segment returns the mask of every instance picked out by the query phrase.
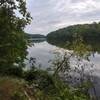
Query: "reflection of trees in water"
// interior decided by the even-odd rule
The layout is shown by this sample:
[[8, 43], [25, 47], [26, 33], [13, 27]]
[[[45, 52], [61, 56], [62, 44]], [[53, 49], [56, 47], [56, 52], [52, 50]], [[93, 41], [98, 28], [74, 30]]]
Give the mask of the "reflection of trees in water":
[[[93, 73], [94, 69], [93, 71], [94, 64], [91, 63], [89, 59], [89, 56], [92, 54], [94, 54], [92, 50], [91, 44], [90, 46], [88, 43], [88, 45], [83, 41], [81, 37], [77, 37], [79, 38], [77, 39], [73, 42], [66, 45], [68, 47], [72, 50], [74, 51], [70, 53], [69, 53], [65, 51], [65, 53], [63, 50], [63, 54], [59, 53], [58, 52], [55, 58], [55, 60], [53, 60], [53, 65], [52, 67], [54, 71], [54, 76], [59, 75], [65, 82], [69, 84], [70, 83], [71, 85], [78, 86], [78, 88], [82, 88], [80, 89], [86, 93], [89, 93], [89, 95], [95, 96], [96, 100], [98, 100], [97, 96], [97, 92], [95, 84], [95, 82]], [[91, 91], [92, 89], [92, 93]]]
[[38, 43], [46, 41], [46, 38], [33, 38], [28, 40], [33, 43]]
[[[87, 47], [88, 47], [88, 46], [92, 48], [90, 49], [92, 53], [96, 53], [94, 52], [100, 53], [100, 40], [90, 40], [92, 39], [85, 41], [83, 41], [83, 39], [80, 41], [79, 40], [81, 39], [79, 37], [71, 41], [63, 41], [63, 39], [58, 41], [59, 40], [47, 40], [48, 42], [49, 43], [53, 45], [55, 45], [59, 47], [71, 50], [74, 48], [71, 48], [72, 44], [77, 41], [78, 42], [80, 43], [81, 42], [84, 42], [84, 46]], [[77, 46], [78, 46], [78, 44], [78, 43], [74, 45]], [[90, 36], [90, 38], [91, 38], [91, 37]]]

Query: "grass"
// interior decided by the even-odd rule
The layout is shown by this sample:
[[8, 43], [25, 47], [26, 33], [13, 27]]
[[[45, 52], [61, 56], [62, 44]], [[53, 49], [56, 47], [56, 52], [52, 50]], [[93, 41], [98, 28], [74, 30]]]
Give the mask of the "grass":
[[0, 77], [0, 100], [28, 100], [32, 98], [32, 100], [35, 100], [33, 97], [28, 94], [27, 93], [26, 82], [23, 80], [15, 78], [7, 77]]

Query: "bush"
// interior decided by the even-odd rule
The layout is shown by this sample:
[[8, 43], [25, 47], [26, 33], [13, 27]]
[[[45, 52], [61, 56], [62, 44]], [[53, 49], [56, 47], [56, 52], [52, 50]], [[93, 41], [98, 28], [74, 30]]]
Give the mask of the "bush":
[[1, 68], [0, 71], [0, 75], [5, 76], [11, 76], [22, 77], [23, 75], [23, 69], [21, 67], [11, 66], [13, 67], [8, 67], [4, 68], [6, 67], [2, 68], [0, 67]]
[[89, 100], [89, 96], [87, 95], [82, 91], [81, 90], [81, 89], [77, 87], [78, 88], [71, 87], [67, 84], [66, 84], [59, 79], [59, 77], [55, 76], [57, 77], [52, 76], [52, 75], [47, 73], [46, 71], [38, 70], [31, 70], [27, 72], [26, 72], [24, 76], [25, 80], [28, 81], [30, 86], [32, 87], [34, 88], [32, 88], [35, 93], [36, 97], [36, 99], [41, 100]]
[[16, 91], [11, 98], [13, 99], [11, 100], [28, 100], [26, 96], [24, 96], [26, 95], [20, 92], [18, 92]]

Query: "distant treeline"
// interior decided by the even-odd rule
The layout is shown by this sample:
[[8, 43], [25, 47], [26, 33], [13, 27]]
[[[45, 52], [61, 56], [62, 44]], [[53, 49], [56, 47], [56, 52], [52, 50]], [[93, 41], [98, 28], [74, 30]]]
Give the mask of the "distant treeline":
[[30, 34], [26, 33], [26, 36], [29, 38], [45, 38], [45, 36], [40, 34]]
[[95, 22], [91, 24], [82, 24], [74, 25], [64, 28], [57, 30], [48, 34], [47, 36], [47, 40], [52, 43], [59, 42], [73, 41], [76, 37], [81, 36], [82, 37], [84, 41], [88, 42], [96, 40], [95, 41], [97, 40], [98, 42], [100, 39], [100, 22], [98, 23]]

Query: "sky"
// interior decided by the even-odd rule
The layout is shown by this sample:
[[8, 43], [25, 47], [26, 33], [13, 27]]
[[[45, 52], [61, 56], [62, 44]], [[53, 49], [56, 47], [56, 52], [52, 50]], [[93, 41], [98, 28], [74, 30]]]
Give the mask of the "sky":
[[32, 34], [41, 34], [45, 35], [60, 28], [66, 27], [70, 25], [79, 24], [87, 23], [98, 22], [100, 19], [100, 0], [27, 0], [27, 6], [28, 10], [33, 18], [33, 19], [30, 25], [28, 25], [25, 29], [26, 32]]

